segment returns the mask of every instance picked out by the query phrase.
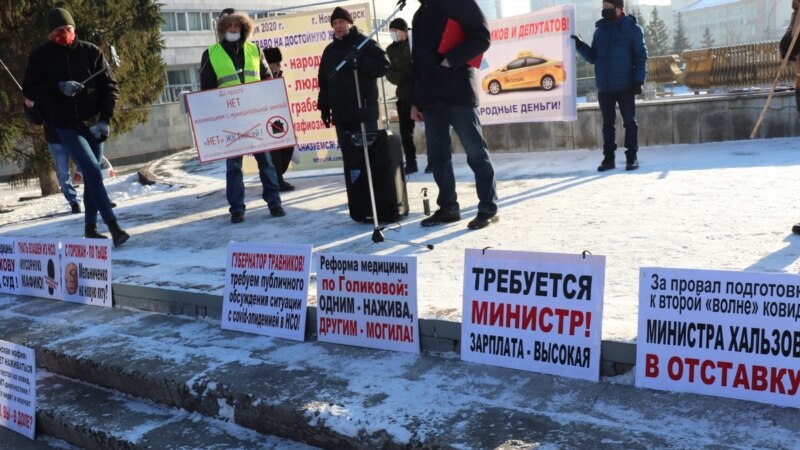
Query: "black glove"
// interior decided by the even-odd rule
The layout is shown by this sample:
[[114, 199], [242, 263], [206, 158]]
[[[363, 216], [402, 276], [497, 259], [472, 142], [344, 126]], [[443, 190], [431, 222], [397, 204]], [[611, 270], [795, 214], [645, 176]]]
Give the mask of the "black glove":
[[321, 119], [327, 128], [330, 128], [331, 124], [331, 111], [327, 109], [325, 109], [321, 111]]
[[636, 83], [634, 83], [631, 87], [631, 92], [635, 95], [641, 95], [642, 93], [642, 84]]
[[585, 44], [579, 36], [575, 35], [571, 35], [570, 38], [574, 40], [576, 45], [576, 46], [585, 45]]

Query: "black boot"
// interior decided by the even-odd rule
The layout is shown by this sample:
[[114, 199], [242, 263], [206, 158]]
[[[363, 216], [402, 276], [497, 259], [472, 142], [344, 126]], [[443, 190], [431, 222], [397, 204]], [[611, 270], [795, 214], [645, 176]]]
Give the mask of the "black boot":
[[85, 225], [85, 238], [100, 239], [107, 239], [107, 236], [98, 233], [95, 224], [90, 225], [86, 224], [88, 225]]
[[639, 169], [639, 165], [637, 157], [637, 151], [633, 150], [629, 150], [625, 152], [626, 156], [626, 165], [625, 169], [628, 171]]
[[602, 172], [616, 168], [615, 167], [615, 159], [613, 154], [609, 155], [605, 155], [604, 158], [601, 163], [598, 167], [597, 170], [600, 172]]
[[125, 231], [120, 228], [116, 220], [114, 220], [107, 224], [109, 230], [112, 236], [113, 243], [115, 247], [118, 247], [125, 243], [130, 237]]

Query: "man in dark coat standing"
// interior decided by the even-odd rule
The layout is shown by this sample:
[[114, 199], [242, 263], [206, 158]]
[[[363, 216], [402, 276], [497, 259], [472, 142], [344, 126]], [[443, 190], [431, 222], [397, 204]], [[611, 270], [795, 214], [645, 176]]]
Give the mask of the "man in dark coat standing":
[[[475, 71], [467, 62], [490, 47], [490, 34], [485, 17], [474, 0], [420, 0], [421, 6], [415, 14], [412, 23], [413, 34], [410, 102], [412, 120], [424, 121], [428, 159], [439, 191], [437, 202], [439, 209], [431, 216], [421, 221], [421, 226], [434, 226], [460, 220], [460, 207], [457, 199], [455, 178], [452, 165], [452, 146], [449, 131], [451, 125], [464, 147], [469, 165], [475, 175], [476, 188], [479, 201], [476, 216], [467, 226], [471, 229], [481, 229], [498, 220], [495, 175], [477, 112], [478, 99]], [[459, 24], [465, 37], [463, 41], [443, 54], [437, 51], [449, 18]]]
[[120, 246], [129, 239], [129, 234], [120, 228], [103, 182], [100, 165], [102, 161], [103, 145], [110, 135], [110, 122], [113, 115], [118, 95], [117, 83], [101, 51], [96, 45], [77, 39], [74, 20], [70, 12], [62, 8], [53, 8], [46, 16], [50, 40], [32, 51], [22, 84], [24, 96], [45, 112], [45, 121], [53, 126], [58, 137], [78, 166], [82, 169], [85, 185], [83, 198], [85, 213], [85, 238], [108, 238], [97, 231], [97, 219], [98, 211], [110, 231], [114, 246]]
[[[352, 15], [344, 8], [336, 7], [329, 18], [333, 29], [333, 41], [324, 49], [319, 67], [318, 82], [320, 89], [317, 106], [321, 113], [321, 120], [329, 127], [332, 122], [335, 126], [340, 147], [346, 146], [347, 132], [355, 132], [361, 130], [361, 121], [353, 71], [353, 62], [348, 62], [340, 71], [333, 73], [334, 69], [366, 38], [353, 24]], [[356, 64], [361, 100], [361, 106], [364, 110], [364, 119], [367, 131], [376, 131], [378, 127], [378, 94], [377, 79], [385, 75], [389, 65], [385, 53], [374, 40], [370, 40], [358, 52]]]
[[[219, 43], [213, 45], [202, 54], [201, 61], [200, 81], [202, 90], [225, 87], [269, 79], [272, 75], [261, 50], [253, 43], [249, 41], [254, 29], [253, 23], [248, 15], [236, 12], [231, 8], [226, 8], [218, 19], [216, 30]], [[258, 165], [260, 179], [262, 183], [262, 198], [267, 204], [272, 217], [281, 217], [287, 215], [281, 205], [280, 190], [277, 174], [270, 151], [252, 154]], [[230, 206], [231, 222], [235, 224], [243, 222], [246, 208], [245, 201], [245, 192], [242, 169], [242, 156], [226, 159], [226, 196]]]
[[404, 150], [406, 164], [405, 173], [410, 174], [418, 171], [416, 155], [416, 149], [413, 138], [414, 128], [414, 122], [410, 116], [410, 107], [408, 91], [409, 74], [411, 59], [410, 47], [408, 37], [408, 24], [403, 18], [396, 18], [389, 24], [389, 28], [393, 43], [388, 46], [386, 51], [390, 64], [386, 77], [389, 82], [397, 86], [396, 93], [396, 103], [399, 122], [400, 134]]
[[642, 93], [642, 89], [647, 73], [647, 55], [642, 28], [638, 25], [635, 17], [624, 14], [624, 0], [609, 0], [603, 2], [602, 19], [597, 21], [591, 47], [575, 35], [571, 36], [575, 41], [577, 51], [590, 63], [595, 65], [595, 79], [598, 90], [598, 100], [602, 116], [603, 148], [604, 158], [597, 170], [601, 172], [615, 168], [616, 134], [615, 122], [616, 118], [615, 104], [619, 106], [625, 129], [626, 170], [638, 170], [638, 126], [635, 116], [635, 96]]

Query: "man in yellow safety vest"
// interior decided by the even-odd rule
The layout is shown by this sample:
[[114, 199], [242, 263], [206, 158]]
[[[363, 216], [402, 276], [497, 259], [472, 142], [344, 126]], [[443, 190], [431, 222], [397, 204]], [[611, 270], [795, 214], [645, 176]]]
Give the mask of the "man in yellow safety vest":
[[[200, 80], [202, 90], [224, 87], [253, 82], [271, 78], [271, 73], [261, 50], [249, 40], [252, 35], [254, 27], [252, 20], [246, 14], [238, 13], [229, 8], [222, 11], [216, 26], [218, 41], [203, 53], [201, 61]], [[242, 156], [226, 159], [226, 195], [229, 203], [232, 223], [243, 222], [246, 206], [244, 201], [245, 193], [242, 170]], [[262, 197], [267, 204], [271, 215], [275, 217], [281, 217], [286, 215], [281, 203], [277, 173], [270, 152], [253, 154], [258, 164], [260, 178], [263, 186]]]

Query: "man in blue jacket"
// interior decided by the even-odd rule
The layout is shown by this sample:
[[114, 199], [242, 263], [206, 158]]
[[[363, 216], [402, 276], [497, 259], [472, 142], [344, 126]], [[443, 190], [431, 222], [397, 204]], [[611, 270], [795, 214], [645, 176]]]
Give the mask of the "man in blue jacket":
[[[490, 47], [490, 34], [485, 17], [474, 0], [420, 0], [421, 5], [413, 17], [412, 55], [410, 89], [411, 118], [416, 121], [424, 120], [428, 160], [439, 191], [437, 201], [439, 208], [433, 215], [421, 221], [421, 226], [435, 226], [460, 220], [460, 207], [457, 200], [455, 179], [452, 163], [452, 148], [449, 129], [453, 127], [465, 150], [468, 164], [474, 173], [478, 199], [477, 216], [467, 224], [469, 229], [481, 229], [498, 220], [495, 175], [477, 112], [478, 100], [475, 70], [467, 63]], [[437, 51], [449, 18], [459, 23], [464, 35], [464, 40], [443, 54]]]
[[597, 170], [601, 172], [615, 168], [616, 133], [615, 122], [616, 118], [615, 105], [618, 105], [625, 129], [626, 170], [636, 170], [639, 166], [637, 157], [638, 147], [638, 126], [635, 116], [635, 96], [641, 93], [647, 73], [647, 51], [644, 41], [643, 32], [635, 17], [624, 14], [624, 0], [609, 0], [603, 2], [602, 19], [597, 21], [591, 47], [575, 35], [571, 36], [575, 41], [577, 51], [590, 63], [595, 65], [595, 78], [598, 91], [598, 99], [603, 121], [603, 146], [604, 158]]

